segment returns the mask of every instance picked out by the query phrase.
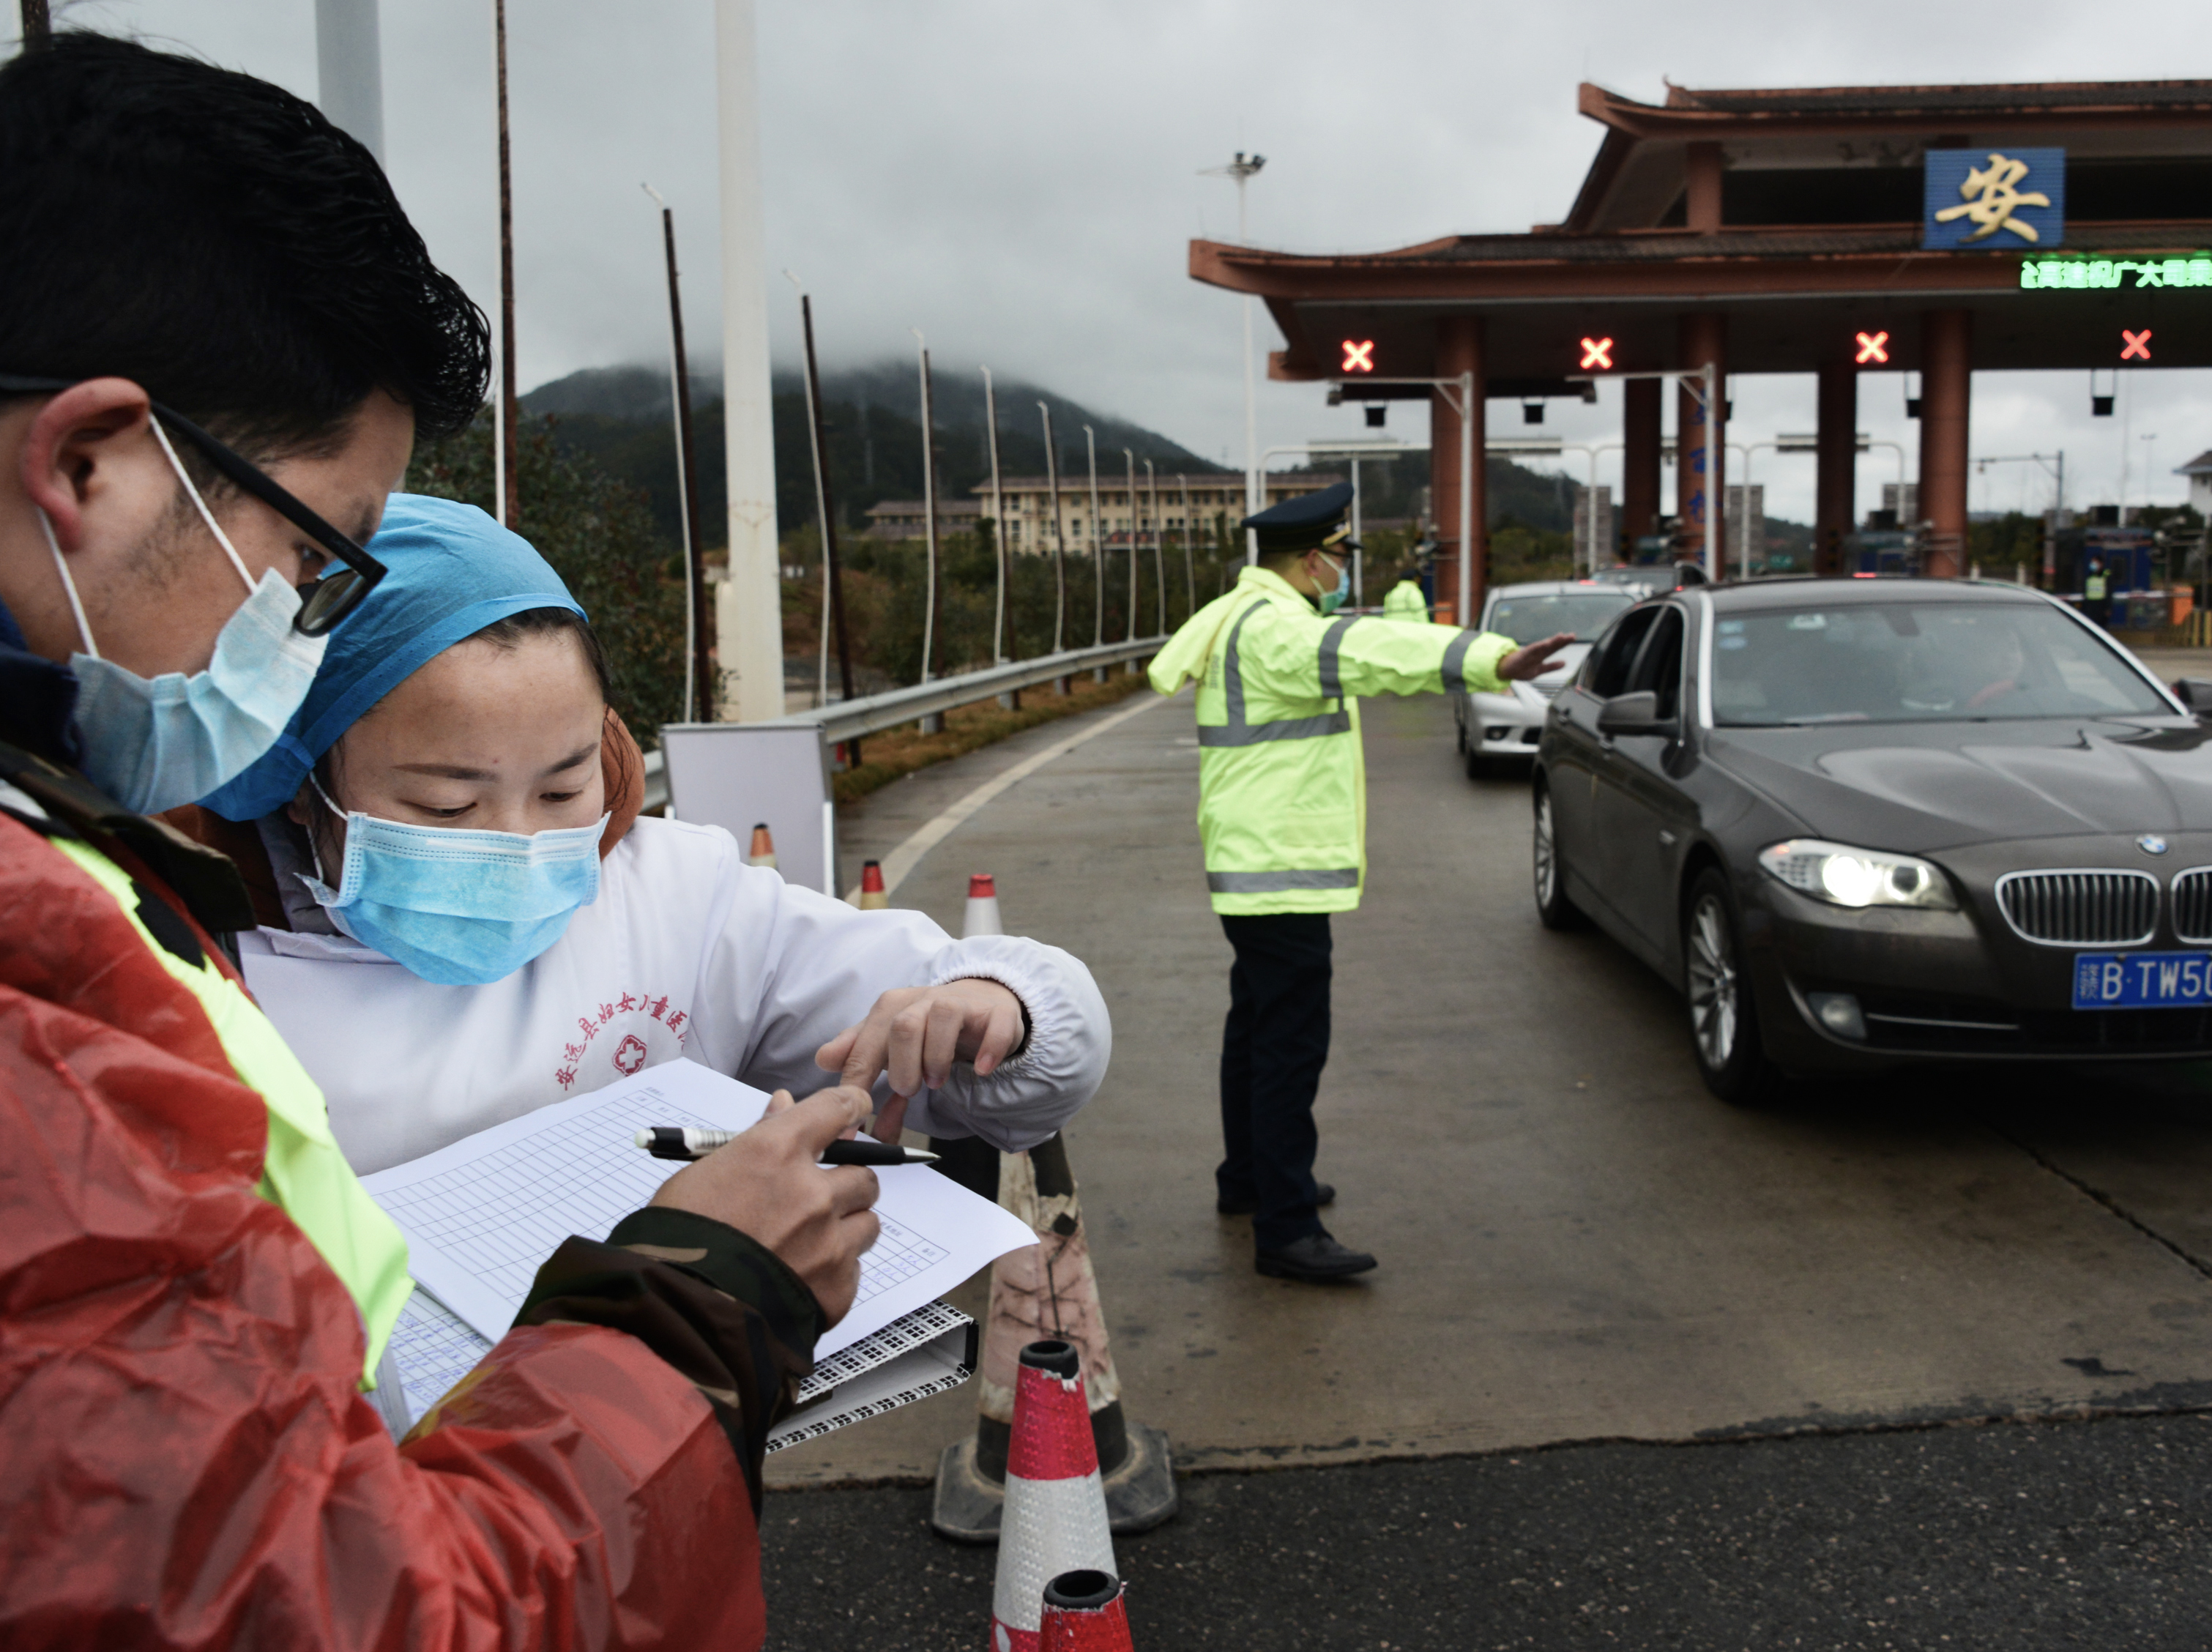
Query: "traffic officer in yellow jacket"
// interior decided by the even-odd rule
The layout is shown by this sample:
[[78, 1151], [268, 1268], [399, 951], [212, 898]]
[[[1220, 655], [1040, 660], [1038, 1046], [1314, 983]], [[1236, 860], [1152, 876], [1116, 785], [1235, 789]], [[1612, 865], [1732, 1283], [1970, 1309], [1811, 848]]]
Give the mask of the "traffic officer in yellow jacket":
[[1364, 781], [1356, 699], [1362, 695], [1499, 689], [1504, 678], [1534, 678], [1573, 637], [1564, 634], [1521, 648], [1503, 635], [1334, 614], [1349, 593], [1351, 545], [1342, 522], [1352, 490], [1341, 484], [1252, 515], [1242, 525], [1257, 532], [1259, 557], [1231, 591], [1200, 610], [1170, 640], [1149, 669], [1152, 688], [1170, 695], [1194, 678], [1201, 762], [1199, 817], [1212, 901], [1235, 953], [1220, 1073], [1224, 1157], [1217, 1172], [1218, 1208], [1223, 1215], [1253, 1214], [1258, 1272], [1310, 1282], [1338, 1279], [1373, 1268], [1376, 1259], [1340, 1243], [1316, 1214], [1335, 1193], [1312, 1175], [1318, 1139], [1311, 1112], [1330, 1037], [1331, 913], [1356, 909], [1364, 879]]
[[1430, 618], [1430, 604], [1418, 580], [1410, 575], [1402, 579], [1386, 593], [1382, 605], [1382, 616], [1387, 619], [1412, 623], [1427, 623]]

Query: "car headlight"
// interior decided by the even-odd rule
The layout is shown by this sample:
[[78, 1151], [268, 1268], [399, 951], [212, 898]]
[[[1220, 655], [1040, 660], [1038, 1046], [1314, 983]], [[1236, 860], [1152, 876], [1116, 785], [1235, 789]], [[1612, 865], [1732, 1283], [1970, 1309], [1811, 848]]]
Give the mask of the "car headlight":
[[1759, 853], [1759, 862], [1768, 874], [1801, 893], [1832, 904], [1854, 908], [1884, 906], [1955, 911], [1958, 903], [1948, 879], [1936, 865], [1915, 857], [1814, 840], [1789, 840], [1769, 846]]

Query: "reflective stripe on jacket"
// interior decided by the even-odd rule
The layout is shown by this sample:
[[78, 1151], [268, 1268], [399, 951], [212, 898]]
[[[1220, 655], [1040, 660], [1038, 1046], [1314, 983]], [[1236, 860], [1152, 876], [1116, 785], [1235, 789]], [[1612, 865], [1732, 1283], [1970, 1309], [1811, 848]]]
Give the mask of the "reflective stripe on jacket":
[[1516, 646], [1505, 637], [1444, 627], [1390, 623], [1358, 616], [1323, 619], [1310, 601], [1265, 568], [1246, 567], [1235, 588], [1193, 616], [1152, 661], [1148, 676], [1156, 691], [1173, 695], [1187, 679], [1197, 679], [1196, 718], [1201, 762], [1199, 821], [1213, 909], [1226, 915], [1344, 911], [1357, 908], [1364, 876], [1364, 783], [1356, 698], [1363, 695], [1499, 689], [1495, 665]]
[[1387, 592], [1382, 604], [1383, 616], [1393, 621], [1426, 623], [1430, 618], [1430, 605], [1417, 580], [1407, 579], [1401, 581]]
[[259, 1095], [268, 1111], [268, 1143], [255, 1193], [289, 1217], [348, 1290], [362, 1317], [366, 1337], [365, 1380], [374, 1374], [410, 1290], [405, 1240], [394, 1223], [367, 1193], [334, 1140], [321, 1092], [274, 1028], [234, 981], [204, 954], [195, 963], [161, 942], [148, 928], [130, 874], [84, 841], [62, 836], [52, 844], [112, 898], [152, 955], [197, 1001], [239, 1079]]

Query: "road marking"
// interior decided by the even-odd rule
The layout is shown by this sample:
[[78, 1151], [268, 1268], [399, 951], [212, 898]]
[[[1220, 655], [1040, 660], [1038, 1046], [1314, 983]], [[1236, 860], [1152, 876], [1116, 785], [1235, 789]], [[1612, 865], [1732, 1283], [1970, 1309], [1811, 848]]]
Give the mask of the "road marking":
[[[886, 896], [896, 890], [922, 858], [958, 827], [1003, 793], [1054, 760], [1162, 702], [1161, 697], [1144, 689], [1139, 702], [1042, 750], [975, 787], [905, 839], [881, 860], [880, 866]], [[857, 904], [860, 892], [857, 884], [844, 896], [848, 903]]]

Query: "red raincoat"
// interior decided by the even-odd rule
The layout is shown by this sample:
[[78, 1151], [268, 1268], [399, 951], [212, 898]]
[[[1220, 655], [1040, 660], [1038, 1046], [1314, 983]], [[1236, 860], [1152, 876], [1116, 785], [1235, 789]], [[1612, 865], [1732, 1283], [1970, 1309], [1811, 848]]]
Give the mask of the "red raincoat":
[[[519, 1327], [399, 1445], [357, 1390], [364, 1332], [349, 1294], [289, 1218], [255, 1193], [267, 1127], [262, 1099], [236, 1078], [205, 1016], [112, 896], [21, 819], [0, 814], [0, 1643], [10, 1648], [319, 1648], [757, 1647], [764, 1634], [756, 1521], [762, 1440], [788, 1396], [819, 1319], [793, 1331], [793, 1279], [762, 1251], [738, 1259], [793, 1311], [617, 1244], [571, 1240], [547, 1265]], [[94, 832], [92, 841], [182, 919], [182, 907], [126, 847]], [[733, 1230], [689, 1218], [735, 1252], [750, 1245]]]

